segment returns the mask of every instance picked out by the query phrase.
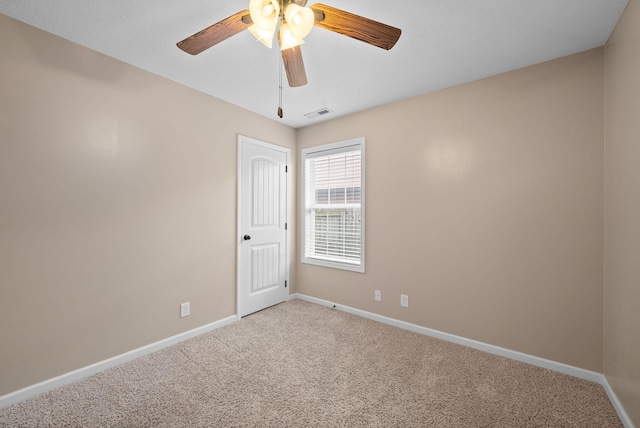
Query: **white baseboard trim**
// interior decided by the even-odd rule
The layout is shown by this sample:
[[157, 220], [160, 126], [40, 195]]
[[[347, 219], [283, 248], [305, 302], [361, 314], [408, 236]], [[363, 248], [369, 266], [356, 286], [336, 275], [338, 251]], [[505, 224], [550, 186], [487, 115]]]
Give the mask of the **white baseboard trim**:
[[234, 315], [217, 321], [173, 336], [159, 341], [124, 353], [39, 383], [24, 388], [10, 393], [0, 397], [0, 410], [14, 404], [28, 399], [100, 372], [143, 356], [156, 351], [219, 328], [232, 323], [240, 318]]
[[565, 374], [578, 378], [597, 383], [603, 386], [619, 416], [626, 428], [635, 428], [603, 374], [554, 361], [519, 352], [435, 330], [373, 313], [357, 309], [299, 293], [289, 295], [289, 300], [297, 299], [329, 307], [369, 319], [443, 340], [483, 351]]
[[629, 416], [624, 409], [618, 398], [607, 380], [605, 375], [603, 375], [600, 383], [604, 388], [611, 402], [623, 424], [627, 428], [634, 428], [634, 425]]
[[[333, 308], [362, 317], [465, 346], [530, 364], [594, 382], [602, 385], [619, 416], [625, 428], [634, 428], [633, 424], [606, 378], [603, 374], [583, 369], [519, 352], [431, 329], [391, 318], [298, 293], [288, 295], [287, 300], [297, 299]], [[240, 319], [237, 314], [217, 321], [130, 351], [53, 378], [10, 393], [0, 397], [0, 409], [4, 408], [92, 375], [159, 350], [235, 322]]]

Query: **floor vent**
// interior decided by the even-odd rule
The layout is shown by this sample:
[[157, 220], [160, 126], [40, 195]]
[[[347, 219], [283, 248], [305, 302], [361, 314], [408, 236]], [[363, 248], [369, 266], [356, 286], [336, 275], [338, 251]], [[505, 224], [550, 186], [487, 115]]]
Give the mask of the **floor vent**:
[[321, 116], [331, 113], [333, 111], [327, 108], [322, 108], [313, 112], [308, 113], [303, 116], [305, 116], [310, 119], [312, 119]]

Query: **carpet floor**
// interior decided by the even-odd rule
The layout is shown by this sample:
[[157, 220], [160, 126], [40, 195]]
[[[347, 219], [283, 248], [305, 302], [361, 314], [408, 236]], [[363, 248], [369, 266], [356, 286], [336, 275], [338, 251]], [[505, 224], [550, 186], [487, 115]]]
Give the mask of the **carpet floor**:
[[5, 427], [507, 427], [622, 427], [621, 423], [601, 385], [422, 335], [300, 300], [292, 300], [246, 317], [240, 321], [1, 410], [0, 426]]

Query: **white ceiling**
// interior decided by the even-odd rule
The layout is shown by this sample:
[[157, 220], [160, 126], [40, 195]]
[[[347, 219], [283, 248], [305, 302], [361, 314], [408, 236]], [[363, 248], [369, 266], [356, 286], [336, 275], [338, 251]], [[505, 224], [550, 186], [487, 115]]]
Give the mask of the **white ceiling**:
[[[321, 0], [326, 4], [403, 29], [402, 34], [394, 49], [386, 51], [317, 27], [307, 37], [302, 51], [309, 84], [303, 87], [289, 89], [284, 76], [283, 93], [284, 119], [279, 119], [276, 114], [278, 105], [279, 50], [266, 48], [245, 31], [196, 56], [187, 54], [175, 47], [178, 41], [240, 10], [248, 8], [248, 0], [0, 0], [0, 12], [49, 32], [285, 124], [298, 128], [340, 116], [597, 47], [605, 44], [629, 0]], [[303, 115], [325, 107], [334, 113], [309, 120]]]

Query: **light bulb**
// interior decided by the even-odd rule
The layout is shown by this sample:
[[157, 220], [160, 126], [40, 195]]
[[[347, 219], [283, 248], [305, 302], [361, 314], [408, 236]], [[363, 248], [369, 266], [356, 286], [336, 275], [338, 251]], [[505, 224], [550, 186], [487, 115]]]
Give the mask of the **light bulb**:
[[301, 39], [307, 36], [313, 27], [314, 23], [314, 15], [313, 10], [307, 7], [302, 7], [295, 3], [290, 3], [285, 9], [285, 19], [290, 25], [290, 30], [294, 37]]
[[286, 23], [282, 23], [280, 27], [279, 35], [280, 49], [285, 50], [305, 43], [303, 39], [294, 36], [291, 31], [290, 25]]
[[280, 12], [278, 0], [251, 0], [249, 6], [249, 10], [251, 18], [254, 24], [264, 30], [275, 30]]
[[269, 48], [273, 47], [272, 46], [273, 36], [275, 32], [275, 29], [270, 30], [266, 30], [261, 28], [254, 24], [248, 27], [249, 32], [260, 42]]

